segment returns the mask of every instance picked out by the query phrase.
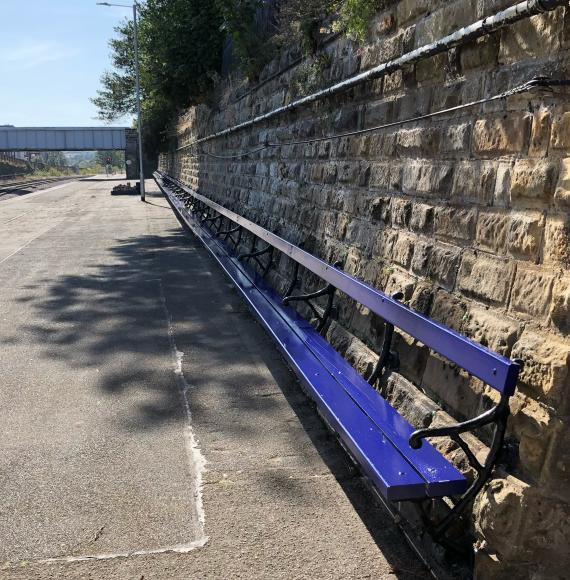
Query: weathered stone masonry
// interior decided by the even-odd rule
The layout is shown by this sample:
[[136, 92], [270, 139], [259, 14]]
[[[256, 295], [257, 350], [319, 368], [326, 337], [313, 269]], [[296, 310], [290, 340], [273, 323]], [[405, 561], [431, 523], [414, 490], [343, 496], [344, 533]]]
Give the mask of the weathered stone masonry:
[[[512, 399], [508, 453], [494, 480], [479, 497], [473, 509], [474, 529], [478, 539], [477, 570], [479, 577], [562, 577], [568, 572], [570, 535], [570, 120], [567, 88], [524, 94], [432, 120], [354, 137], [269, 149], [242, 159], [226, 160], [183, 152], [162, 156], [162, 167], [208, 196], [332, 262], [342, 258], [345, 270], [388, 293], [403, 291], [407, 304], [509, 357], [523, 359], [525, 364], [517, 395]], [[490, 96], [542, 74], [569, 79], [570, 7], [562, 7], [355, 89], [252, 128], [204, 144], [202, 151], [229, 156], [270, 141], [296, 140], [378, 125]], [[388, 0], [372, 25], [369, 45], [358, 48], [342, 37], [334, 39], [323, 48], [332, 57], [324, 74], [327, 85], [432, 41], [515, 2], [496, 0]], [[396, 337], [402, 367], [382, 384], [384, 395], [416, 425], [422, 426], [471, 417], [485, 410], [496, 396], [478, 380], [463, 374], [403, 333]], [[264, 70], [262, 78], [284, 71], [249, 93], [228, 86], [215, 112], [202, 107], [188, 111], [178, 125], [178, 145], [266, 112], [295, 98], [292, 92], [301, 65], [287, 67], [297, 55], [293, 50], [284, 52]], [[328, 339], [363, 373], [371, 368], [382, 341], [383, 324], [365, 309], [340, 295], [337, 320], [328, 329]], [[284, 290], [292, 265], [283, 257], [269, 279]], [[464, 467], [462, 451], [440, 442], [441, 451]], [[484, 454], [487, 440], [484, 431], [475, 442]], [[317, 281], [307, 277], [305, 285], [313, 289]]]

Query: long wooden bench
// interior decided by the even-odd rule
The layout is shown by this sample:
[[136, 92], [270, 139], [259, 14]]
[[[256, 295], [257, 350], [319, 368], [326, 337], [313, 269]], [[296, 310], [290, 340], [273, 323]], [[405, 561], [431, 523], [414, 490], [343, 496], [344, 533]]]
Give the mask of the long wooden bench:
[[[400, 303], [396, 297], [390, 297], [232, 211], [199, 194], [168, 175], [157, 171], [155, 180], [180, 218], [204, 244], [233, 282], [255, 315], [272, 337], [322, 415], [381, 495], [390, 502], [455, 496], [455, 506], [432, 530], [437, 535], [442, 534], [488, 480], [502, 446], [509, 410], [508, 399], [514, 393], [521, 361], [512, 361], [492, 351]], [[393, 361], [390, 345], [394, 325], [497, 390], [501, 395], [499, 403], [477, 418], [450, 426], [416, 430], [371, 385]], [[337, 288], [383, 318], [386, 324], [385, 340], [377, 367], [367, 382], [321, 335]], [[450, 436], [464, 451], [477, 476], [472, 483], [430, 444], [425, 438]], [[294, 279], [285, 297], [278, 295], [264, 280], [278, 250], [295, 262]], [[460, 434], [490, 424], [494, 425], [495, 431], [489, 455], [482, 465]], [[327, 282], [327, 286], [318, 292], [303, 296], [293, 295], [300, 265]], [[320, 321], [317, 329], [288, 304], [297, 300], [305, 300]], [[236, 254], [246, 232], [252, 239], [251, 250], [245, 254]], [[329, 296], [324, 313], [310, 302], [319, 296]]]

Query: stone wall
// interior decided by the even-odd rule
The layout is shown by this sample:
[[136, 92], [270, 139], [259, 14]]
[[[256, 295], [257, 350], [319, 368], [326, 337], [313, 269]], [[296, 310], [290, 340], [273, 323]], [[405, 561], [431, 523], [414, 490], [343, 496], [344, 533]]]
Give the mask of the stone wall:
[[[471, 512], [477, 547], [476, 565], [478, 577], [552, 578], [566, 576], [569, 563], [570, 506], [570, 117], [567, 88], [526, 93], [432, 119], [357, 136], [272, 148], [238, 159], [219, 159], [203, 153], [228, 156], [254, 148], [267, 141], [299, 140], [380, 125], [491, 96], [539, 75], [569, 79], [570, 8], [562, 7], [349, 91], [227, 137], [205, 143], [199, 155], [189, 150], [162, 156], [161, 166], [203, 193], [331, 262], [342, 259], [346, 271], [387, 292], [402, 291], [406, 303], [506, 356], [525, 361], [516, 397], [512, 398], [507, 450], [493, 481], [479, 496]], [[360, 48], [342, 37], [332, 38], [324, 47], [323, 83], [330, 84], [432, 41], [460, 27], [515, 3], [503, 0], [386, 0], [370, 31], [370, 43]], [[396, 339], [402, 367], [380, 385], [387, 398], [418, 427], [475, 416], [496, 401], [496, 393], [401, 332]], [[226, 84], [218, 109], [191, 109], [179, 120], [177, 146], [285, 104], [298, 96], [307, 63], [295, 64], [298, 55], [293, 47], [268, 64], [256, 86]], [[366, 309], [340, 295], [337, 319], [328, 329], [328, 340], [362, 372], [367, 372], [378, 356], [384, 325]], [[292, 266], [284, 256], [269, 278], [276, 287], [285, 289]], [[442, 452], [464, 467], [462, 453], [452, 445], [441, 445]], [[489, 434], [484, 430], [471, 440], [484, 456]], [[304, 286], [313, 290], [318, 282], [306, 276]]]

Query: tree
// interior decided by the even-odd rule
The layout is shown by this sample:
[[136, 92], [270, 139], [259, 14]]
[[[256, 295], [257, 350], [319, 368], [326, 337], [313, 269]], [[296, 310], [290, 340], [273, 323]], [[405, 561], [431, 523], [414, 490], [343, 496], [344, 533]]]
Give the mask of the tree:
[[[214, 2], [207, 0], [147, 0], [141, 7], [139, 36], [143, 124], [146, 154], [155, 155], [165, 140], [165, 128], [180, 110], [188, 106], [202, 102], [213, 85], [221, 65], [221, 54], [223, 37], [221, 16]], [[134, 29], [132, 21], [127, 21], [115, 28], [117, 37], [110, 41], [113, 70], [105, 72], [101, 79], [102, 88], [92, 100], [99, 110], [99, 118], [105, 121], [111, 121], [136, 112], [135, 95]]]

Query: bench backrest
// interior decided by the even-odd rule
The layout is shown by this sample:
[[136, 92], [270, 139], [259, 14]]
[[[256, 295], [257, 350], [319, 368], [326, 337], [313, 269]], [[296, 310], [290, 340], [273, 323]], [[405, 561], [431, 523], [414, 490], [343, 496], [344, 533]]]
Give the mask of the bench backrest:
[[506, 396], [512, 395], [516, 387], [520, 365], [422, 314], [415, 311], [373, 287], [340, 270], [238, 214], [195, 192], [179, 181], [157, 171], [162, 178], [173, 182], [192, 196], [285, 254], [319, 277], [331, 284], [387, 321], [413, 337]]

